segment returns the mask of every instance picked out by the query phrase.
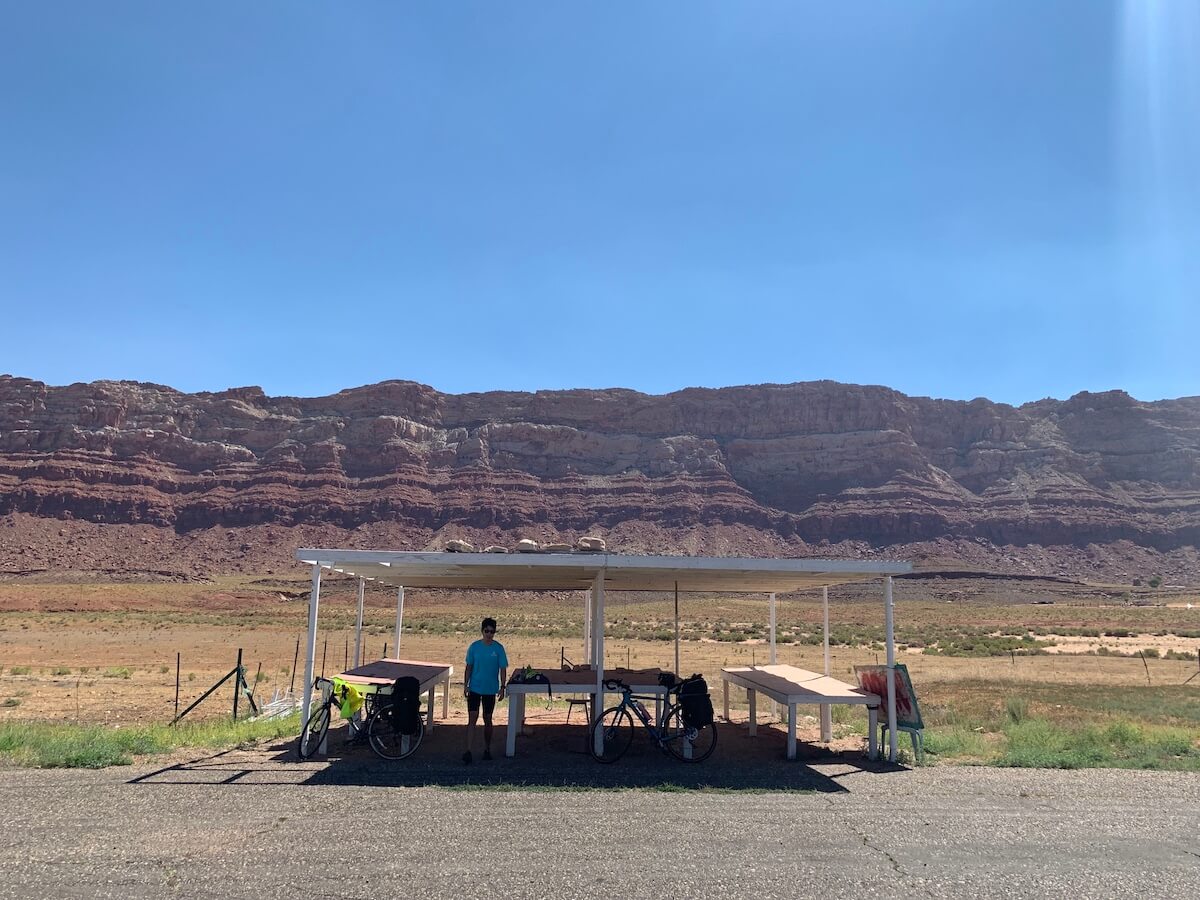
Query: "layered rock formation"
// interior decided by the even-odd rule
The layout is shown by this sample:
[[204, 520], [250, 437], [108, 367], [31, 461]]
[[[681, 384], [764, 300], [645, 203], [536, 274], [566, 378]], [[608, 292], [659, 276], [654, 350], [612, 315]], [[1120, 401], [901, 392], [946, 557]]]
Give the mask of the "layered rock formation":
[[0, 570], [50, 564], [46, 542], [21, 540], [50, 521], [143, 535], [119, 558], [132, 567], [152, 568], [155, 548], [207, 542], [211, 529], [268, 530], [279, 549], [263, 556], [254, 532], [242, 535], [255, 564], [286, 563], [301, 536], [358, 545], [427, 546], [451, 532], [511, 541], [526, 534], [568, 538], [585, 531], [626, 535], [631, 548], [686, 552], [854, 552], [880, 551], [934, 557], [967, 545], [988, 547], [985, 565], [1053, 568], [1091, 546], [1125, 548], [1112, 558], [1158, 553], [1186, 576], [1200, 542], [1200, 397], [1145, 403], [1118, 391], [1012, 406], [981, 400], [962, 402], [909, 397], [892, 390], [827, 382], [681, 391], [657, 397], [618, 389], [448, 395], [412, 382], [387, 382], [317, 398], [268, 397], [258, 387], [189, 395], [158, 385], [111, 381], [58, 387], [4, 375], [0, 380], [0, 515], [14, 537], [0, 553]]

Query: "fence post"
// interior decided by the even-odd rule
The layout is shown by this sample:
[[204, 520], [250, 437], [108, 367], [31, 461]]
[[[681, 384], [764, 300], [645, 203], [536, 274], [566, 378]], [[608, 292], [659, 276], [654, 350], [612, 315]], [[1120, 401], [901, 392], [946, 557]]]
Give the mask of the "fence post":
[[242, 686], [243, 679], [242, 672], [242, 649], [238, 648], [237, 661], [235, 670], [234, 691], [232, 714], [235, 722], [237, 721], [238, 715], [239, 697]]
[[176, 683], [175, 688], [174, 717], [178, 719], [179, 706], [180, 680], [181, 653], [177, 651]]
[[289, 688], [289, 694], [294, 691], [294, 684], [296, 672], [296, 668], [298, 664], [298, 657], [300, 646], [300, 639], [297, 637], [296, 644], [293, 665], [291, 671], [291, 682]]

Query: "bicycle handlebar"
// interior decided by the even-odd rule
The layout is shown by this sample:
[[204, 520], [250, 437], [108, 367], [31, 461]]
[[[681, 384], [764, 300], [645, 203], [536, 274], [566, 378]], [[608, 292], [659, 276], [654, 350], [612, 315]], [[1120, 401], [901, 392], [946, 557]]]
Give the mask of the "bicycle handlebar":
[[604, 679], [603, 686], [609, 690], [617, 690], [628, 691], [631, 689], [625, 683], [617, 679]]

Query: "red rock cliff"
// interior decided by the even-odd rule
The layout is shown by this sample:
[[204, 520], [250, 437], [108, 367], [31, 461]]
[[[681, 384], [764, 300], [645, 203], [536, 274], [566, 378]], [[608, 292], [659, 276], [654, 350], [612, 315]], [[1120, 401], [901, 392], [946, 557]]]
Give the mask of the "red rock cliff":
[[859, 541], [881, 547], [952, 539], [1022, 547], [1125, 543], [1157, 552], [1192, 550], [1200, 543], [1200, 397], [1142, 403], [1119, 391], [1011, 406], [980, 400], [961, 402], [909, 397], [889, 389], [824, 382], [683, 391], [655, 397], [620, 389], [448, 395], [412, 382], [391, 381], [317, 398], [267, 397], [258, 387], [189, 395], [158, 385], [114, 381], [57, 387], [0, 375], [0, 516], [74, 520], [109, 525], [147, 525], [185, 535], [217, 527], [331, 527], [350, 531], [390, 522], [416, 542], [448, 528], [565, 533], [649, 523], [679, 536], [691, 529], [735, 528], [775, 544]]

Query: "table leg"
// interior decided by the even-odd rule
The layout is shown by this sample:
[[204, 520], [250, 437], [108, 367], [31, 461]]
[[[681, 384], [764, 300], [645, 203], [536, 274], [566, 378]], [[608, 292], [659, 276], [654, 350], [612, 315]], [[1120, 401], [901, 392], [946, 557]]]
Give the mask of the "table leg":
[[756, 690], [748, 689], [749, 713], [749, 736], [756, 736], [757, 732], [756, 700], [757, 694]]
[[448, 707], [451, 684], [449, 676], [447, 676], [443, 686], [443, 719], [444, 721], [448, 719]]
[[832, 740], [832, 712], [830, 704], [821, 704], [819, 708], [820, 712], [820, 718], [821, 740], [827, 743]]
[[878, 757], [878, 748], [877, 744], [878, 734], [878, 725], [879, 707], [868, 707], [868, 758], [875, 761]]
[[788, 727], [787, 750], [787, 759], [794, 760], [797, 758], [796, 733], [797, 707], [794, 703], [788, 705]]
[[434, 718], [435, 698], [436, 686], [431, 686], [427, 694], [427, 704], [426, 731], [432, 731], [434, 727]]
[[726, 722], [730, 722], [729, 685], [729, 681], [723, 681], [724, 717]]
[[521, 715], [518, 708], [522, 695], [514, 693], [509, 695], [509, 712], [507, 724], [505, 756], [510, 758], [515, 756], [516, 739]]

